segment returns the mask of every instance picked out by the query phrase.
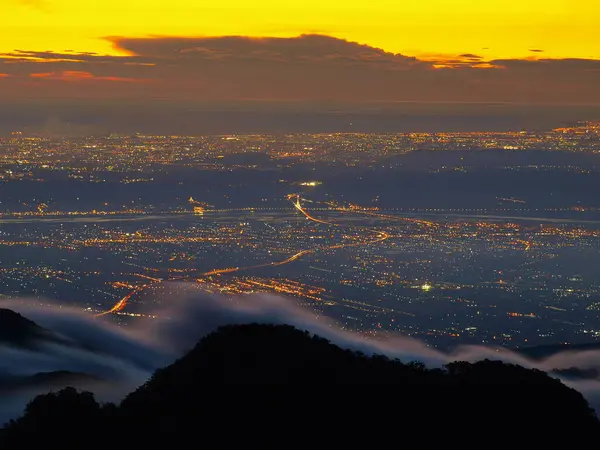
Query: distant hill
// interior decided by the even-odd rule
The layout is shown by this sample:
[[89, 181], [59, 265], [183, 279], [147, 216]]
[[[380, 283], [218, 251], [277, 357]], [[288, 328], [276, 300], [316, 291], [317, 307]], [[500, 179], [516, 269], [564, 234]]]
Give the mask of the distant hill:
[[521, 348], [517, 350], [520, 353], [531, 358], [538, 359], [546, 358], [558, 353], [566, 351], [587, 351], [600, 350], [600, 343], [587, 343], [585, 344], [564, 344], [546, 345], [527, 347]]
[[[14, 311], [0, 308], [0, 345], [10, 346], [31, 352], [43, 353], [47, 350], [42, 345], [51, 343], [71, 347], [77, 343], [68, 342], [64, 339], [50, 330], [42, 327], [29, 319]], [[58, 370], [49, 372], [42, 372], [25, 375], [0, 373], [0, 395], [4, 395], [16, 390], [26, 390], [31, 389], [39, 391], [45, 389], [59, 389], [69, 386], [89, 386], [106, 381], [92, 375], [64, 370]], [[10, 370], [10, 366], [6, 367]]]
[[41, 327], [34, 322], [11, 310], [0, 308], [0, 344], [4, 344], [23, 347], [30, 347], [42, 341], [59, 341], [58, 337], [50, 331]]
[[292, 327], [250, 324], [224, 327], [205, 337], [186, 355], [171, 365], [157, 371], [149, 381], [128, 396], [119, 406], [98, 404], [91, 395], [70, 389], [36, 398], [28, 407], [24, 417], [8, 425], [0, 434], [0, 449], [42, 448], [65, 449], [124, 447], [234, 449], [243, 448], [275, 449], [350, 448], [376, 448], [385, 447], [405, 449], [464, 448], [583, 448], [600, 439], [600, 423], [581, 394], [542, 372], [494, 361], [452, 363], [441, 369], [427, 369], [419, 363], [405, 363], [380, 356], [370, 357], [338, 347], [324, 339]]
[[[534, 360], [541, 360], [550, 357], [559, 353], [572, 351], [573, 352], [596, 351], [600, 350], [600, 343], [587, 343], [585, 344], [565, 344], [545, 345], [528, 347], [516, 349], [515, 351]], [[582, 369], [575, 367], [568, 367], [570, 368], [555, 369], [551, 371], [552, 374], [560, 376], [564, 378], [584, 380], [600, 380], [600, 371], [594, 368]]]

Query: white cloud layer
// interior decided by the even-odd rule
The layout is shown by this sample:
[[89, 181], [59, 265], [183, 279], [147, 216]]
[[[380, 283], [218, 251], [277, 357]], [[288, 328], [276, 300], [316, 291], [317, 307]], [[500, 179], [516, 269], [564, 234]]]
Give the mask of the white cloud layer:
[[[480, 346], [463, 346], [449, 354], [434, 350], [421, 341], [397, 335], [381, 339], [367, 338], [356, 333], [340, 329], [332, 320], [300, 305], [294, 300], [274, 295], [258, 294], [230, 299], [210, 294], [191, 284], [175, 284], [168, 289], [176, 294], [158, 300], [168, 306], [152, 312], [160, 319], [138, 321], [130, 327], [119, 327], [106, 320], [98, 319], [83, 311], [57, 306], [34, 306], [25, 299], [18, 302], [1, 302], [1, 307], [15, 310], [44, 327], [52, 330], [80, 345], [73, 347], [54, 344], [45, 346], [41, 351], [30, 351], [0, 346], [0, 375], [23, 375], [60, 370], [89, 373], [111, 381], [105, 386], [91, 388], [101, 400], [117, 401], [148, 378], [156, 368], [165, 366], [184, 354], [201, 338], [222, 325], [252, 323], [289, 324], [321, 336], [342, 347], [370, 354], [381, 354], [406, 361], [420, 361], [431, 367], [438, 367], [446, 363], [459, 360], [472, 362], [484, 359], [500, 360], [546, 371], [564, 368], [600, 368], [600, 351], [564, 351], [540, 360], [532, 360], [510, 350]], [[1, 393], [3, 405], [0, 422], [21, 414], [25, 404], [38, 392], [27, 391], [9, 395]], [[596, 409], [600, 411], [600, 380], [562, 380], [568, 385], [580, 391]]]

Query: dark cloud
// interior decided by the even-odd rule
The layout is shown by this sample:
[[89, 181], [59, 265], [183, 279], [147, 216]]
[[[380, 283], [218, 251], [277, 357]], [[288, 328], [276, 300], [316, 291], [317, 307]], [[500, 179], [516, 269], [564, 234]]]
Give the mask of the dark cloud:
[[570, 58], [565, 59], [501, 59], [489, 61], [490, 63], [499, 65], [507, 69], [515, 69], [538, 70], [548, 72], [548, 77], [568, 71], [575, 71], [574, 76], [580, 75], [580, 71], [600, 70], [600, 60]]
[[71, 82], [80, 82], [91, 81], [96, 82], [100, 81], [111, 82], [140, 83], [138, 82], [151, 82], [151, 80], [111, 76], [97, 76], [89, 72], [84, 71], [65, 70], [58, 72], [53, 72], [33, 73], [29, 74], [29, 77], [36, 79]]
[[469, 60], [479, 60], [483, 59], [483, 57], [478, 55], [466, 53], [467, 54], [464, 54], [458, 55], [462, 58]]
[[296, 38], [253, 38], [237, 36], [204, 38], [178, 38], [142, 39], [110, 38], [116, 48], [127, 53], [144, 57], [150, 57], [183, 59], [225, 61], [238, 61], [290, 63], [362, 64], [387, 63], [393, 64], [397, 67], [417, 65], [426, 65], [415, 58], [391, 53], [380, 49], [322, 35], [302, 35]]
[[427, 102], [436, 101], [493, 102], [574, 103], [600, 104], [600, 90], [594, 76], [600, 68], [600, 61], [579, 59], [549, 60], [508, 60], [486, 61], [479, 55], [467, 53], [434, 61], [426, 61], [339, 39], [318, 35], [305, 35], [295, 38], [208, 37], [204, 38], [110, 38], [116, 48], [130, 55], [121, 57], [69, 52], [64, 53], [17, 51], [0, 56], [0, 72], [7, 75], [0, 80], [0, 93], [6, 98], [34, 97], [39, 98], [110, 98], [125, 100], [157, 97], [203, 101], [259, 100], [264, 101], [344, 101], [357, 102], [402, 101]]
[[[520, 129], [534, 122], [530, 105], [536, 106], [535, 117], [555, 115], [554, 105], [584, 105], [577, 114], [567, 107], [546, 126], [552, 126], [566, 120], [597, 119], [600, 114], [600, 86], [597, 82], [600, 61], [580, 59], [502, 60], [489, 61], [476, 54], [434, 55], [426, 61], [339, 39], [317, 35], [306, 35], [293, 38], [202, 37], [196, 38], [109, 38], [115, 47], [129, 56], [112, 56], [73, 52], [35, 52], [22, 49], [0, 55], [0, 133], [24, 125], [40, 133], [48, 123], [61, 123], [74, 130], [169, 132], [184, 133], [330, 131], [409, 131], [409, 125], [422, 131], [460, 130], [470, 127], [474, 130]], [[497, 105], [514, 105], [509, 117], [500, 117]], [[334, 109], [351, 112], [333, 117], [328, 112]], [[416, 104], [431, 105], [425, 114]], [[480, 105], [477, 111], [463, 107], [470, 104]]]
[[544, 52], [544, 50], [540, 49], [529, 49], [530, 52], [539, 53]]

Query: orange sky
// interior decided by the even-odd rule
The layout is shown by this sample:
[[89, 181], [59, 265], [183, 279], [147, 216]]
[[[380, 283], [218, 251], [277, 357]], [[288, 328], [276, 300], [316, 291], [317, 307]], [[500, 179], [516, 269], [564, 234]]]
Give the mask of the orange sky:
[[164, 100], [200, 104], [237, 104], [241, 102], [308, 103], [384, 104], [412, 102], [532, 104], [537, 105], [582, 105], [600, 107], [600, 43], [596, 26], [600, 21], [599, 0], [507, 0], [499, 1], [465, 0], [382, 0], [333, 2], [325, 0], [243, 0], [210, 2], [193, 0], [3, 0], [0, 33], [0, 101], [18, 103], [28, 99], [38, 101], [126, 102]]
[[16, 50], [88, 51], [106, 54], [116, 54], [109, 42], [101, 39], [106, 36], [136, 37], [154, 35], [177, 36], [214, 36], [233, 35], [289, 37], [304, 33], [324, 34], [362, 43], [392, 52], [416, 56], [474, 53], [489, 59], [531, 57], [531, 49], [544, 49], [544, 58], [600, 58], [600, 40], [596, 31], [600, 18], [600, 3], [596, 0], [423, 0], [417, 1], [383, 0], [360, 1], [294, 0], [223, 0], [210, 2], [194, 0], [3, 0], [0, 32], [0, 53]]

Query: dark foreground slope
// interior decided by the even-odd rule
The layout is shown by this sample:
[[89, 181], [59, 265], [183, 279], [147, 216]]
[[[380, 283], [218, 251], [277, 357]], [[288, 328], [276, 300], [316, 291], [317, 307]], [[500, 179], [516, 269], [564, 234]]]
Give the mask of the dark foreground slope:
[[32, 402], [23, 418], [7, 426], [1, 437], [0, 443], [5, 449], [40, 448], [50, 449], [101, 448], [238, 448], [376, 448], [380, 446], [412, 449], [447, 448], [586, 448], [592, 442], [600, 442], [599, 422], [582, 396], [544, 373], [498, 362], [454, 363], [441, 370], [429, 370], [418, 364], [405, 364], [382, 357], [369, 357], [339, 348], [323, 339], [287, 326], [245, 325], [225, 327], [206, 337], [188, 354], [170, 366], [160, 370], [143, 386], [128, 396], [118, 408], [112, 405], [99, 406], [90, 394], [79, 394], [73, 390], [39, 397]]

